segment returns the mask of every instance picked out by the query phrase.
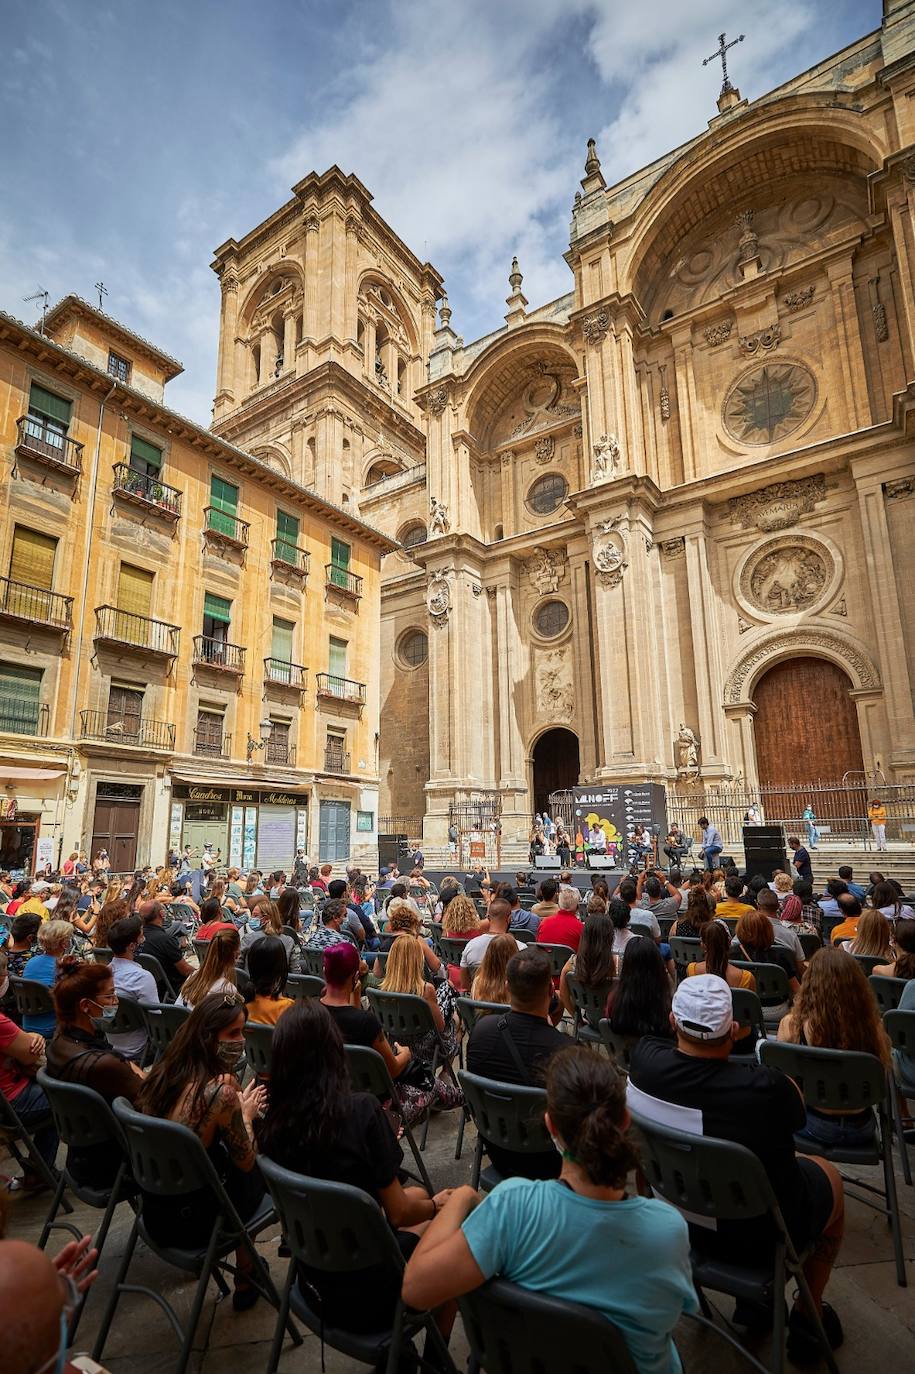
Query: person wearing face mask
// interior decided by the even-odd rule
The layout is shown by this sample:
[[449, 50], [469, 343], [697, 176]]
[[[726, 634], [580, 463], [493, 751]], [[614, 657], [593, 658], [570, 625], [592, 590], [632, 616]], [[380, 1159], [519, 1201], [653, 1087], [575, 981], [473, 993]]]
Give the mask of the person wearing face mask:
[[[243, 1222], [253, 1216], [266, 1190], [261, 1173], [257, 1168], [253, 1124], [266, 1104], [266, 1091], [252, 1080], [243, 1091], [235, 1074], [245, 1061], [244, 1028], [248, 1013], [240, 996], [235, 991], [207, 996], [198, 1004], [143, 1083], [136, 1102], [139, 1112], [185, 1124], [199, 1136]], [[155, 1197], [153, 1205], [144, 1209], [144, 1223], [152, 1237], [161, 1245], [206, 1246], [215, 1220], [215, 1205], [208, 1190], [194, 1191], [172, 1198]], [[233, 1309], [240, 1312], [253, 1306], [259, 1296], [250, 1281], [250, 1257], [246, 1251], [236, 1251], [237, 1270]]]
[[[109, 965], [82, 962], [69, 955], [61, 961], [60, 974], [53, 993], [57, 1018], [57, 1029], [47, 1048], [47, 1073], [53, 1078], [90, 1087], [111, 1104], [120, 1095], [134, 1103], [143, 1084], [144, 1072], [108, 1044], [104, 1030], [117, 1016], [118, 1000]], [[67, 1165], [82, 1186], [103, 1188], [111, 1185], [121, 1160], [117, 1146], [104, 1144], [71, 1148]]]

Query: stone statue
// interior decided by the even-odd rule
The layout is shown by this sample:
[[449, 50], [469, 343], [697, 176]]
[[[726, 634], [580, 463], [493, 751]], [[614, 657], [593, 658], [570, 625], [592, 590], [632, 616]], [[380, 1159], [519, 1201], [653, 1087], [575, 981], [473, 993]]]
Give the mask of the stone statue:
[[430, 537], [437, 535], [446, 535], [451, 527], [447, 511], [447, 507], [432, 495], [430, 505], [430, 514], [429, 533]]
[[601, 483], [610, 480], [621, 466], [621, 452], [619, 443], [615, 436], [604, 434], [593, 448], [594, 463], [592, 469], [592, 483]]
[[571, 661], [565, 650], [553, 650], [541, 656], [537, 664], [537, 707], [540, 714], [550, 719], [570, 720], [574, 710], [574, 684]]
[[685, 724], [681, 723], [675, 745], [677, 755], [679, 771], [683, 773], [698, 771], [700, 741], [694, 732]]
[[557, 591], [560, 583], [564, 579], [566, 568], [565, 554], [560, 550], [551, 551], [541, 546], [537, 546], [528, 562], [528, 570], [531, 583], [541, 595]]
[[442, 625], [447, 622], [451, 608], [451, 591], [446, 571], [438, 571], [431, 577], [427, 590], [426, 604], [430, 616], [435, 624]]

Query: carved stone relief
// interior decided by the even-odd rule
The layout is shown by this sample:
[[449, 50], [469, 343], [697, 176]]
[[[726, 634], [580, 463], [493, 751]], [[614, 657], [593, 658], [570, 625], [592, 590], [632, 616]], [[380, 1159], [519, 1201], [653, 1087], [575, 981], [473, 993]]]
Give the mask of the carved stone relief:
[[815, 285], [811, 283], [807, 287], [786, 293], [783, 299], [789, 313], [796, 313], [811, 303], [815, 293]]
[[883, 491], [887, 499], [900, 499], [915, 494], [915, 477], [906, 477], [898, 479], [891, 480], [883, 484]]
[[589, 344], [598, 344], [608, 333], [610, 324], [608, 311], [604, 308], [582, 318], [581, 324], [582, 332]]
[[809, 653], [824, 650], [840, 662], [852, 677], [855, 688], [860, 690], [879, 689], [882, 684], [877, 668], [862, 651], [840, 633], [800, 628], [770, 635], [748, 652], [731, 674], [725, 687], [725, 700], [729, 705], [743, 701], [746, 684], [758, 666], [797, 653]]
[[446, 388], [442, 386], [429, 393], [426, 399], [427, 408], [431, 414], [436, 415], [441, 414], [448, 404], [448, 393]]
[[683, 557], [685, 553], [685, 538], [680, 536], [661, 541], [659, 547], [666, 558], [673, 559]]
[[535, 459], [538, 464], [543, 465], [548, 463], [552, 460], [555, 450], [555, 439], [553, 435], [543, 435], [537, 442], [535, 446]]
[[671, 414], [670, 395], [666, 379], [667, 366], [664, 363], [659, 366], [660, 381], [659, 398], [659, 411], [662, 422], [668, 422]]
[[574, 686], [571, 657], [566, 649], [554, 649], [538, 655], [536, 662], [536, 698], [538, 714], [553, 720], [570, 720], [574, 711]]
[[450, 521], [448, 515], [447, 506], [432, 495], [430, 502], [429, 538], [447, 534], [450, 528]]
[[577, 374], [573, 366], [540, 359], [532, 377], [529, 372], [527, 381], [520, 380], [512, 399], [507, 402], [493, 426], [488, 442], [492, 448], [548, 428], [554, 429], [560, 421], [581, 419], [581, 402], [574, 385]]
[[759, 352], [770, 352], [779, 346], [781, 339], [781, 323], [777, 323], [744, 336], [739, 336], [739, 347], [746, 356], [753, 356]]
[[706, 327], [704, 331], [704, 335], [707, 343], [710, 347], [715, 347], [721, 345], [729, 339], [733, 328], [733, 320], [726, 320], [718, 324]]
[[550, 550], [538, 545], [527, 563], [527, 568], [530, 582], [541, 595], [557, 591], [565, 576], [567, 564], [564, 550]]
[[428, 584], [426, 598], [427, 611], [434, 625], [441, 627], [447, 624], [452, 606], [451, 590], [449, 578], [451, 570], [443, 570], [433, 574]]
[[811, 372], [801, 364], [788, 362], [774, 363], [770, 362], [755, 367], [738, 378], [726, 396], [722, 409], [722, 421], [726, 430], [737, 442], [747, 445], [766, 445], [779, 441], [799, 428], [814, 409], [817, 393], [816, 382]]
[[767, 617], [779, 617], [822, 608], [836, 591], [840, 578], [839, 555], [834, 556], [830, 546], [820, 538], [800, 533], [771, 539], [750, 552], [743, 562], [737, 574], [737, 598], [750, 612]]
[[771, 484], [757, 491], [729, 499], [729, 516], [732, 524], [745, 528], [754, 527], [769, 532], [791, 527], [804, 515], [813, 510], [816, 502], [826, 497], [826, 475], [818, 474], [807, 478]]
[[593, 446], [593, 462], [591, 478], [593, 484], [603, 483], [615, 476], [622, 466], [621, 449], [616, 436], [605, 434], [600, 436], [598, 443]]
[[625, 546], [622, 536], [616, 529], [616, 521], [608, 520], [598, 524], [592, 547], [592, 555], [600, 585], [615, 587], [620, 584], [628, 564], [625, 554]]

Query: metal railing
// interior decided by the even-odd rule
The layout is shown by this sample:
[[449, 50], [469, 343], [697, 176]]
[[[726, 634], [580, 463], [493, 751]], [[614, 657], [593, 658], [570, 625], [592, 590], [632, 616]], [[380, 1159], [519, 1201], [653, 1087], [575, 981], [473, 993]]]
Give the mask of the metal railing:
[[296, 759], [296, 747], [286, 739], [272, 739], [268, 738], [265, 742], [265, 762], [269, 764], [294, 767]]
[[181, 491], [162, 482], [158, 477], [140, 472], [131, 468], [128, 463], [121, 462], [114, 465], [114, 493], [156, 508], [176, 520], [180, 515]]
[[200, 756], [220, 758], [231, 758], [231, 735], [223, 733], [219, 739], [195, 732], [193, 747], [193, 752]]
[[73, 598], [4, 577], [0, 579], [0, 616], [63, 630], [70, 630]]
[[106, 605], [95, 609], [96, 623], [95, 639], [132, 647], [144, 652], [177, 658], [179, 646], [179, 627], [115, 607]]
[[244, 647], [215, 638], [199, 635], [193, 639], [193, 663], [241, 675], [244, 673], [246, 651]]
[[173, 750], [175, 743], [175, 726], [171, 723], [154, 720], [146, 717], [122, 714], [112, 715], [108, 711], [94, 710], [81, 710], [80, 715], [80, 739], [106, 741], [150, 749]]
[[361, 597], [362, 591], [363, 578], [334, 563], [325, 564], [326, 582], [327, 586], [355, 598]]
[[304, 691], [306, 687], [307, 667], [274, 657], [266, 657], [264, 661], [264, 667], [265, 681], [271, 684], [288, 687], [295, 690]]
[[366, 697], [366, 684], [327, 673], [318, 673], [316, 677], [316, 689], [319, 694], [329, 696], [346, 701], [364, 704]]
[[310, 553], [295, 543], [281, 538], [277, 538], [271, 541], [271, 564], [291, 570], [303, 576], [308, 576], [310, 561]]
[[0, 696], [0, 733], [45, 737], [48, 733], [49, 711], [47, 704], [41, 704], [21, 698]]
[[351, 768], [351, 754], [334, 748], [325, 748], [324, 761], [324, 770], [331, 773], [348, 774]]
[[363, 490], [366, 494], [370, 493], [374, 494], [377, 489], [387, 484], [392, 484], [402, 478], [403, 485], [408, 485], [415, 481], [426, 480], [426, 464], [422, 463], [384, 475], [370, 483], [365, 484]]
[[248, 547], [248, 539], [249, 523], [209, 505], [203, 509], [205, 520], [205, 532], [208, 536], [227, 541], [242, 547]]
[[29, 456], [49, 463], [77, 475], [81, 473], [81, 456], [83, 445], [35, 416], [27, 415], [17, 419], [17, 450]]

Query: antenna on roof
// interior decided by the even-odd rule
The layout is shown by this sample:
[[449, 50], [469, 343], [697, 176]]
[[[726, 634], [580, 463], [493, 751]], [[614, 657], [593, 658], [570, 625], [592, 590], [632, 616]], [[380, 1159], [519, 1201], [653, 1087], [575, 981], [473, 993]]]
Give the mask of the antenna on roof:
[[45, 334], [45, 321], [48, 308], [49, 298], [49, 292], [39, 286], [37, 290], [31, 295], [23, 298], [23, 303], [28, 303], [39, 300], [42, 300], [42, 314], [40, 328], [40, 333]]
[[99, 281], [94, 284], [99, 297], [98, 309], [101, 311], [103, 307], [103, 297], [108, 295], [107, 289], [102, 281]]

